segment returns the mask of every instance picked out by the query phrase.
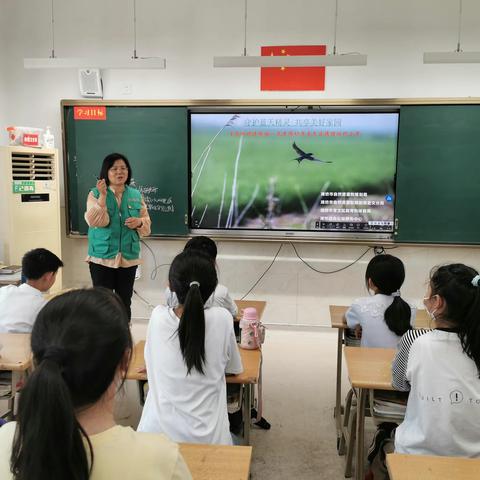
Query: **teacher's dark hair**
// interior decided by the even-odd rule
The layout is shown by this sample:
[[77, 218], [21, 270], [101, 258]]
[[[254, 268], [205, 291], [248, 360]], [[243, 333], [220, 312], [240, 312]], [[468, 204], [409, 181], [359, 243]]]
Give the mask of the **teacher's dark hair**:
[[184, 308], [180, 320], [178, 330], [178, 334], [181, 352], [189, 375], [192, 369], [204, 374], [203, 366], [205, 362], [205, 327], [204, 304], [215, 290], [218, 281], [215, 266], [210, 257], [198, 250], [186, 250], [175, 257], [169, 271], [169, 282], [171, 291], [176, 293], [179, 303]]
[[123, 160], [128, 168], [128, 174], [127, 179], [125, 183], [126, 185], [130, 185], [132, 174], [132, 170], [129, 162], [126, 156], [122, 154], [118, 153], [111, 153], [104, 158], [100, 172], [99, 177], [100, 179], [104, 179], [107, 185], [109, 185], [108, 171], [113, 165], [116, 160]]
[[15, 480], [88, 480], [95, 460], [90, 440], [76, 418], [77, 411], [95, 404], [104, 394], [115, 379], [119, 366], [126, 369], [130, 360], [132, 341], [124, 306], [116, 295], [107, 289], [95, 288], [67, 292], [50, 300], [38, 314], [31, 336], [31, 346], [35, 368], [28, 379], [20, 397], [16, 429], [10, 463], [12, 473]]
[[411, 329], [411, 316], [412, 314], [410, 305], [400, 297], [399, 292], [405, 278], [405, 270], [403, 262], [397, 257], [387, 254], [381, 254], [372, 258], [367, 266], [365, 275], [365, 279], [368, 289], [368, 279], [370, 279], [378, 289], [380, 294], [391, 295], [398, 292], [394, 297], [390, 306], [385, 310], [384, 319], [386, 324], [391, 331], [397, 335], [401, 336]]

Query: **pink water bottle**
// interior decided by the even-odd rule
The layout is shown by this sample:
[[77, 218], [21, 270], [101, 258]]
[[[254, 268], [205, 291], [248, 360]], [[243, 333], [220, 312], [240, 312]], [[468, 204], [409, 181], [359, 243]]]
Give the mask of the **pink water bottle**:
[[246, 349], [255, 349], [260, 348], [264, 340], [264, 327], [258, 319], [257, 310], [252, 307], [248, 307], [243, 310], [242, 320], [240, 320], [241, 336], [240, 347]]

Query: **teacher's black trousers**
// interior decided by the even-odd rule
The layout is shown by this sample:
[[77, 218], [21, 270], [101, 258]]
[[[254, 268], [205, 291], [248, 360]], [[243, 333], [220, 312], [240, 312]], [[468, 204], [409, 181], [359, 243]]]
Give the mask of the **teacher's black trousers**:
[[113, 291], [118, 294], [125, 306], [129, 321], [131, 318], [131, 300], [137, 266], [134, 266], [126, 268], [112, 268], [90, 262], [89, 263], [89, 267], [93, 285], [95, 287], [104, 287]]

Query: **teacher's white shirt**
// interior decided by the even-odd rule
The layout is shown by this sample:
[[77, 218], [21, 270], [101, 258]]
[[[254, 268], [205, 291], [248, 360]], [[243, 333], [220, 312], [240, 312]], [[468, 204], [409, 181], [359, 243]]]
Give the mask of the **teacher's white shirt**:
[[174, 441], [211, 444], [232, 445], [227, 410], [225, 373], [237, 374], [242, 372], [243, 368], [235, 337], [231, 315], [224, 308], [214, 307], [205, 310], [205, 353], [204, 376], [194, 369], [187, 376], [187, 369], [181, 353], [177, 332], [179, 320], [172, 309], [164, 306], [157, 306], [153, 311], [149, 323], [145, 348], [145, 356], [149, 385], [149, 390], [138, 429], [139, 431], [164, 433]]
[[46, 303], [42, 293], [37, 289], [25, 283], [19, 286], [10, 285], [0, 288], [0, 333], [29, 333], [31, 332], [38, 313]]

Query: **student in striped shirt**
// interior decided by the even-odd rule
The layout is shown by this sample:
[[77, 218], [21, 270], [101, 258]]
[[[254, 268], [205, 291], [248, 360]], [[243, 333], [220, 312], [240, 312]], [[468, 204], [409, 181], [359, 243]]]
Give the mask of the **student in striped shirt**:
[[434, 321], [435, 329], [420, 334], [414, 339], [405, 338], [403, 351], [398, 352], [394, 366], [394, 387], [410, 390], [404, 422], [395, 430], [394, 441], [383, 441], [372, 465], [371, 478], [377, 479], [388, 478], [384, 464], [385, 454], [394, 450], [396, 453], [447, 456], [480, 457], [480, 351], [480, 276], [477, 271], [462, 264], [452, 264], [436, 268], [432, 272], [424, 303], [427, 310]]

